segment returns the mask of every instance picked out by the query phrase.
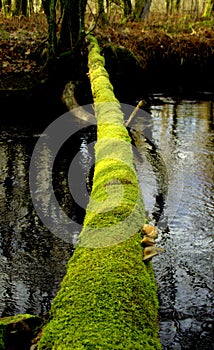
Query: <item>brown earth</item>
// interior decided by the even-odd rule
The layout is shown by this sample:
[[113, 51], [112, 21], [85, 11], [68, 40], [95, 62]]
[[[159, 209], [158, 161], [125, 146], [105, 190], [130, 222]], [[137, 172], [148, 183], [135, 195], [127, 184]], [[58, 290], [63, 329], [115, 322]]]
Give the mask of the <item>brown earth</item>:
[[9, 89], [21, 89], [28, 88], [34, 85], [37, 80], [38, 82], [43, 64], [41, 56], [41, 51], [44, 47], [47, 40], [47, 23], [45, 17], [42, 15], [34, 15], [29, 18], [22, 16], [8, 19], [0, 15], [0, 90]]
[[146, 68], [149, 60], [157, 58], [158, 59], [165, 59], [167, 58], [172, 59], [179, 56], [181, 63], [187, 60], [190, 60], [195, 63], [206, 62], [206, 60], [211, 58], [214, 59], [214, 32], [212, 28], [202, 27], [195, 31], [193, 27], [190, 33], [185, 31], [176, 33], [177, 32], [169, 33], [163, 28], [156, 26], [151, 26], [145, 27], [140, 23], [131, 23], [123, 27], [119, 28], [107, 27], [102, 30], [102, 32], [98, 31], [96, 34], [102, 44], [102, 46], [111, 44], [116, 45], [130, 49], [135, 55], [137, 57], [143, 68]]

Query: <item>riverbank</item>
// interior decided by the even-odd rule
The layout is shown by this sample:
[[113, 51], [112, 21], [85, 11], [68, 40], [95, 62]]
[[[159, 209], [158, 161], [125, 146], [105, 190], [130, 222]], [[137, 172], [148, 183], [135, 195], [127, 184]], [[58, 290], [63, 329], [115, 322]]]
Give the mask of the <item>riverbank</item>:
[[[97, 26], [94, 31], [106, 60], [106, 67], [110, 75], [111, 81], [117, 92], [125, 83], [127, 89], [133, 90], [142, 85], [142, 81], [148, 86], [154, 86], [167, 84], [202, 84], [210, 81], [210, 86], [213, 78], [214, 50], [214, 20], [200, 20], [192, 22], [185, 18], [172, 18], [158, 21], [152, 18], [149, 23], [145, 22], [136, 23], [128, 22], [124, 24], [118, 23], [112, 23], [101, 28]], [[28, 18], [23, 17], [7, 19], [1, 17], [0, 40], [1, 81], [0, 86], [0, 93], [6, 95], [6, 91], [21, 91], [27, 95], [34, 87], [39, 87], [46, 78], [45, 64], [47, 59], [47, 23], [44, 15], [38, 14]], [[64, 60], [62, 65], [58, 64], [59, 70], [68, 70], [68, 64]], [[83, 81], [88, 79], [84, 71]]]
[[161, 87], [185, 86], [189, 89], [197, 87], [204, 86], [205, 91], [211, 86], [213, 78], [214, 52], [214, 36], [210, 28], [202, 27], [194, 28], [190, 31], [167, 31], [165, 27], [160, 26], [151, 26], [145, 27], [140, 23], [130, 23], [119, 31], [112, 28], [108, 28], [100, 34], [97, 32], [97, 36], [101, 47], [103, 47], [103, 52], [106, 59], [106, 67], [110, 74], [111, 81], [115, 87], [115, 92], [125, 85], [127, 90], [144, 90]]

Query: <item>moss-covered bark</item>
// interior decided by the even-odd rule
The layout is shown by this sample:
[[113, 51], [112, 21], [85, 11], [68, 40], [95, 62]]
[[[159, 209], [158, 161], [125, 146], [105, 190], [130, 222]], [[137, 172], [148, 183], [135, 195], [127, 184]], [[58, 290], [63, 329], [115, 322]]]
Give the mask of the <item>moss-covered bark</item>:
[[214, 15], [214, 4], [213, 0], [207, 0], [203, 15], [204, 18], [210, 18], [213, 13]]
[[143, 263], [140, 228], [145, 221], [145, 211], [133, 163], [133, 158], [129, 135], [125, 127], [119, 102], [115, 97], [108, 75], [104, 67], [104, 59], [100, 54], [99, 48], [96, 40], [92, 36], [90, 40], [89, 53], [89, 72], [98, 126], [98, 138], [95, 149], [96, 162], [91, 195], [78, 245], [73, 256], [68, 263], [67, 272], [62, 282], [61, 287], [52, 304], [51, 311], [51, 319], [45, 328], [39, 344], [39, 350], [98, 349], [113, 350], [162, 349], [158, 337], [158, 305], [156, 284], [151, 263]]
[[20, 314], [15, 316], [10, 317], [6, 317], [0, 318], [0, 350], [11, 349], [21, 349], [25, 350], [30, 348], [31, 340], [36, 336], [43, 321], [38, 317], [33, 315], [27, 314]]

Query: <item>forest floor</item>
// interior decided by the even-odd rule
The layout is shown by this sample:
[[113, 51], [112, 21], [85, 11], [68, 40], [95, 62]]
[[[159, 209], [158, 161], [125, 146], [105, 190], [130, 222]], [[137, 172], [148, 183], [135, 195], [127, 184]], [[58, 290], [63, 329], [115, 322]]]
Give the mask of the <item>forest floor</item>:
[[209, 57], [214, 58], [214, 21], [205, 21], [201, 20], [190, 23], [186, 22], [183, 23], [171, 21], [161, 21], [145, 23], [137, 23], [131, 22], [126, 24], [126, 26], [108, 26], [101, 31], [97, 31], [96, 35], [102, 43], [102, 46], [107, 45], [110, 43], [122, 46], [131, 50], [145, 69], [150, 59], [165, 59], [168, 57], [170, 61], [176, 57], [178, 57], [180, 62], [190, 58], [194, 64]]
[[6, 18], [0, 15], [0, 81], [0, 89], [15, 89], [28, 88], [33, 85], [40, 75], [41, 70], [43, 65], [40, 48], [44, 47], [45, 42], [47, 42], [47, 31], [48, 29], [46, 19], [43, 15], [34, 15], [29, 18], [23, 16], [19, 17]]
[[[181, 63], [190, 59], [200, 65], [208, 60], [214, 61], [214, 20], [199, 20], [191, 21], [186, 17], [179, 17], [158, 19], [154, 17], [148, 22], [139, 23], [129, 22], [121, 24], [116, 23], [99, 28], [95, 28], [94, 33], [103, 47], [110, 45], [115, 45], [130, 49], [139, 61], [143, 69], [146, 69], [148, 61], [155, 58], [160, 59], [176, 60]], [[47, 42], [47, 32], [48, 28], [45, 16], [42, 14], [35, 14], [28, 18], [22, 16], [10, 18], [6, 18], [0, 15], [0, 76], [1, 78], [0, 89], [17, 89], [31, 85], [34, 81], [39, 79], [46, 60], [44, 52]], [[20, 79], [14, 79], [14, 75], [22, 77]]]

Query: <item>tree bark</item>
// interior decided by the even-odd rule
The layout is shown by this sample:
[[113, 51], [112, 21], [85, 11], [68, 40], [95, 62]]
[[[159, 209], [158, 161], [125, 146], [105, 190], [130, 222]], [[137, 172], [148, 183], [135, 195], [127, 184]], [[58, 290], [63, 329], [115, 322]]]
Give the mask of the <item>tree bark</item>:
[[99, 22], [100, 23], [103, 25], [105, 25], [107, 22], [107, 17], [105, 11], [104, 5], [104, 1], [102, 0], [97, 0], [97, 14]]
[[205, 8], [203, 15], [204, 18], [210, 18], [212, 15], [214, 11], [214, 1], [212, 0], [207, 0]]
[[67, 49], [74, 51], [76, 47], [80, 45], [84, 37], [85, 23], [84, 18], [86, 5], [87, 1], [85, 0], [77, 0], [73, 1], [67, 0], [65, 2], [64, 12], [63, 16], [59, 42], [59, 48], [62, 52]]
[[152, 1], [153, 0], [147, 0], [146, 4], [143, 10], [141, 17], [141, 19], [144, 19], [148, 16]]
[[5, 16], [9, 15], [11, 12], [11, 0], [2, 0], [2, 11]]
[[124, 0], [124, 16], [126, 17], [130, 17], [132, 13], [132, 7], [131, 0]]
[[58, 45], [58, 52], [71, 51], [71, 64], [74, 68], [73, 72], [74, 74], [73, 78], [78, 80], [82, 65], [82, 57], [81, 52], [83, 45], [85, 34], [85, 12], [87, 0], [65, 0], [64, 14], [63, 15], [62, 23]]
[[15, 16], [24, 15], [22, 16], [27, 16], [27, 9], [28, 7], [27, 0], [13, 0], [12, 3], [12, 15]]
[[49, 71], [54, 74], [55, 69], [56, 53], [57, 42], [56, 33], [56, 4], [57, 0], [50, 0], [49, 9], [48, 27], [49, 53]]
[[137, 22], [138, 21], [140, 20], [145, 6], [146, 6], [146, 2], [148, 1], [145, 0], [136, 0], [135, 3], [134, 18]]

